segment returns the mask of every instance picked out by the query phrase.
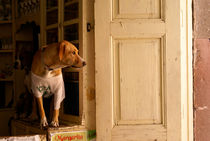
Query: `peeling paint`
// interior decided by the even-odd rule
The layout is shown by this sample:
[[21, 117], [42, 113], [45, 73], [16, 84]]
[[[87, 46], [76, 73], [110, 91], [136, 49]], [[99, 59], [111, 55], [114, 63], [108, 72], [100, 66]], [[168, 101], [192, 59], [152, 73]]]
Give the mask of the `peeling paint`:
[[204, 107], [197, 107], [196, 110], [205, 110], [209, 108], [206, 106], [202, 106]]
[[[199, 63], [200, 57], [200, 50], [196, 48], [195, 47], [193, 54], [194, 52], [194, 63], [195, 65], [198, 61]], [[195, 66], [196, 68], [196, 65]]]
[[121, 22], [119, 22], [122, 28], [125, 29], [125, 27], [123, 23]]

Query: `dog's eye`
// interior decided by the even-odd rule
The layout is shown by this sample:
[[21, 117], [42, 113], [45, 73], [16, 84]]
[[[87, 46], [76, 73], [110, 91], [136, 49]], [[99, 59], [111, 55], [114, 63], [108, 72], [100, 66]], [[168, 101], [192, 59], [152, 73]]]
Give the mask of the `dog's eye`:
[[71, 53], [74, 55], [77, 53], [74, 51]]

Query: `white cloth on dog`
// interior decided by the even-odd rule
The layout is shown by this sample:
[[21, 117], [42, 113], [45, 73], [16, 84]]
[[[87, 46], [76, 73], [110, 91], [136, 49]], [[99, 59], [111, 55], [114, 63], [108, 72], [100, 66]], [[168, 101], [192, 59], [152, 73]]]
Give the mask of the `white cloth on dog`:
[[63, 78], [62, 74], [59, 75], [54, 77], [48, 78], [43, 78], [39, 76], [38, 76], [31, 72], [31, 88], [34, 95], [39, 98], [39, 97], [43, 96], [44, 97], [48, 97], [52, 95], [54, 95], [54, 109], [57, 110], [60, 108], [60, 105], [63, 100], [65, 97], [65, 92]]

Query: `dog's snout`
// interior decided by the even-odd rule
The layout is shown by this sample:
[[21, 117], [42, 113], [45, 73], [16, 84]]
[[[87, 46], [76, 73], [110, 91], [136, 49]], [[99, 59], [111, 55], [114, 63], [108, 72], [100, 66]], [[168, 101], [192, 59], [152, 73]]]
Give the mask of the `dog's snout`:
[[82, 63], [84, 67], [86, 64], [86, 62], [84, 61]]

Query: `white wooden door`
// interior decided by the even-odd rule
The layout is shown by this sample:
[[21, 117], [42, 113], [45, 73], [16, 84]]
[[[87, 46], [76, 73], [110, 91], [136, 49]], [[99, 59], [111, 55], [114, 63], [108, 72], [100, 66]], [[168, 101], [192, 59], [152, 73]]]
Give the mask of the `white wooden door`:
[[176, 141], [186, 141], [190, 138], [186, 137], [187, 126], [186, 106], [187, 86], [187, 62], [186, 27], [187, 24], [184, 18], [186, 19], [186, 4], [187, 0], [133, 0], [95, 0], [95, 41], [96, 63], [96, 117], [97, 141]]

